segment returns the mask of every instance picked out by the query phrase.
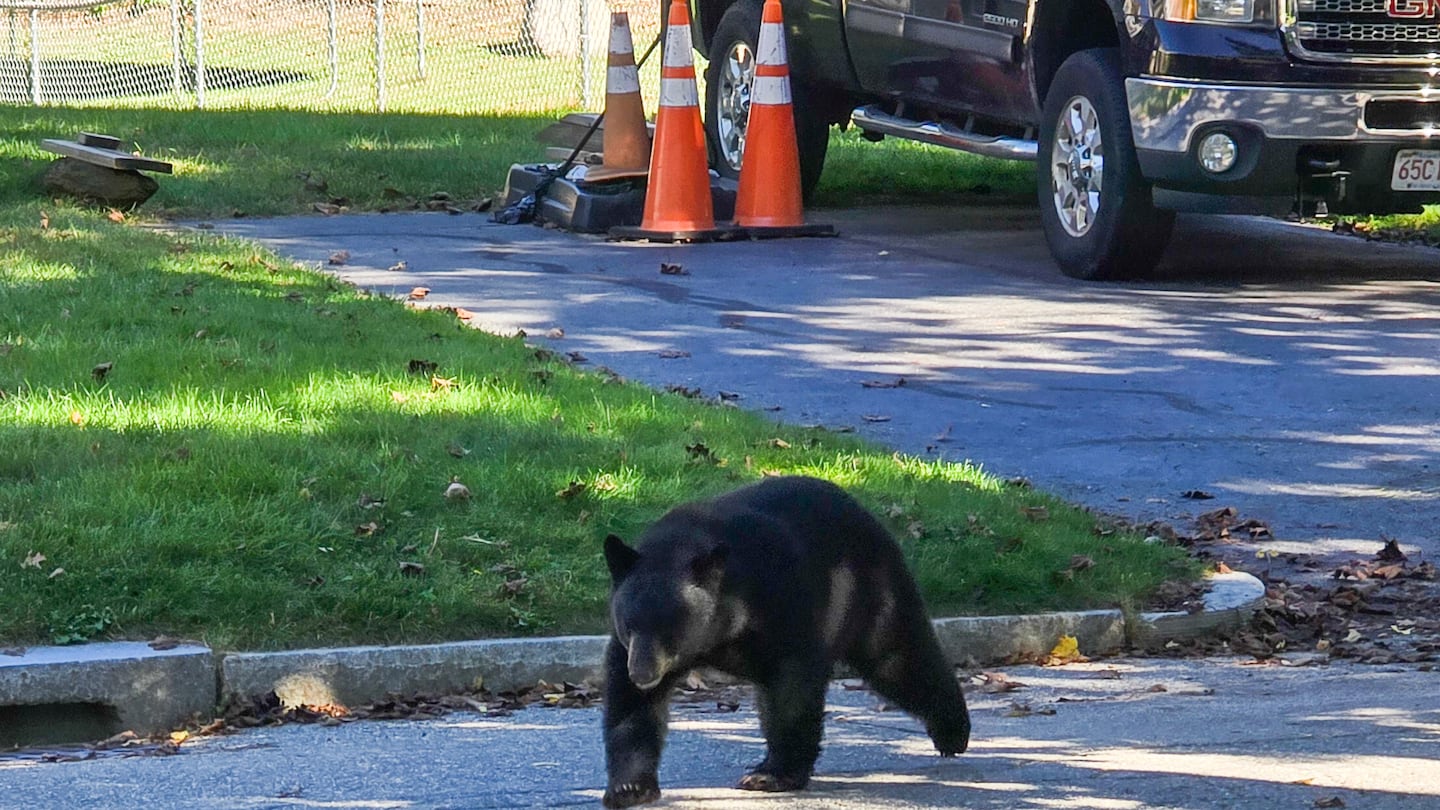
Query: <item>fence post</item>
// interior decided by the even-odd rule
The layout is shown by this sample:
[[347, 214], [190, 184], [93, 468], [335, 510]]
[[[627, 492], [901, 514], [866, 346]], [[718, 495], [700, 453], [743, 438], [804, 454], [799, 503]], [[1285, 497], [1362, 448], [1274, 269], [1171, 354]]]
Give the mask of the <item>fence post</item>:
[[336, 0], [328, 0], [327, 6], [328, 24], [328, 49], [330, 73], [330, 86], [326, 97], [333, 97], [338, 87], [339, 56], [338, 51], [338, 28]]
[[30, 46], [31, 100], [33, 105], [38, 106], [42, 103], [40, 68], [41, 61], [39, 51], [40, 47], [38, 23], [38, 9], [32, 8], [29, 12], [30, 36]]
[[183, 63], [180, 0], [171, 0], [172, 70], [172, 86], [177, 99], [183, 97]]
[[580, 92], [581, 96], [581, 108], [587, 110], [591, 108], [591, 57], [590, 53], [588, 24], [589, 18], [589, 0], [579, 0], [579, 37], [581, 80]]
[[384, 18], [384, 0], [375, 0], [374, 20], [375, 34], [374, 60], [376, 77], [376, 112], [385, 112], [385, 71]]
[[419, 78], [423, 80], [426, 78], [426, 41], [425, 37], [424, 0], [415, 0], [416, 37], [417, 45], [417, 67]]
[[202, 12], [203, 0], [194, 0], [194, 35], [196, 51], [196, 86], [197, 108], [205, 109], [206, 77]]

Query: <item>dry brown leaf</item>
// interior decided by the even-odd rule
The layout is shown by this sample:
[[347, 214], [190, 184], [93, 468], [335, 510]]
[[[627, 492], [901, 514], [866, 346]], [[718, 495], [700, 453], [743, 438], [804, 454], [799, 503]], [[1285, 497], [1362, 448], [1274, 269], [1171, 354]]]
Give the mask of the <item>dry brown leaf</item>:
[[587, 485], [581, 481], [571, 481], [566, 487], [556, 492], [556, 496], [563, 500], [567, 500], [581, 494], [587, 489]]
[[39, 568], [47, 558], [43, 553], [33, 552], [28, 553], [21, 564], [21, 568]]

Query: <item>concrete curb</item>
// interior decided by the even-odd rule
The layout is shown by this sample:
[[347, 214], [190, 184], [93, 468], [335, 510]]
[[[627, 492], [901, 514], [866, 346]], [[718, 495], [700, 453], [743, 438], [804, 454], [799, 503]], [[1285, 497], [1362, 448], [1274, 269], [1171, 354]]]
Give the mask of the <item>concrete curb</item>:
[[[575, 636], [537, 639], [503, 639], [427, 645], [299, 650], [270, 653], [232, 653], [214, 660], [208, 648], [191, 646], [160, 652], [136, 642], [33, 649], [18, 657], [0, 657], [0, 716], [9, 708], [81, 703], [112, 708], [124, 727], [145, 735], [168, 730], [193, 715], [205, 715], [225, 701], [276, 692], [288, 705], [356, 705], [380, 700], [388, 694], [456, 692], [480, 686], [498, 692], [539, 682], [578, 681], [596, 678], [607, 636]], [[1206, 636], [1244, 623], [1264, 599], [1264, 587], [1257, 578], [1239, 572], [1213, 576], [1201, 611], [1196, 613], [1143, 613], [1128, 620], [1120, 610], [937, 619], [934, 625], [947, 656], [958, 665], [979, 666], [1048, 653], [1062, 636], [1076, 636], [1081, 653], [1093, 656], [1119, 652], [1129, 645], [1154, 646]]]

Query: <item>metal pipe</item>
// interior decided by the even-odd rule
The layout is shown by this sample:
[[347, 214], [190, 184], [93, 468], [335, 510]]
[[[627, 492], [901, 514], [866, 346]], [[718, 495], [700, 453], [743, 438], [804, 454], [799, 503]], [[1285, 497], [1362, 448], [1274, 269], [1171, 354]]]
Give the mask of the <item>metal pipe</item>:
[[384, 17], [384, 0], [375, 0], [374, 20], [375, 34], [374, 60], [376, 79], [376, 112], [384, 112], [386, 103], [385, 70]]
[[579, 38], [581, 77], [580, 85], [581, 105], [582, 109], [589, 109], [591, 105], [590, 69], [591, 65], [588, 30], [589, 12], [588, 0], [579, 0]]
[[426, 76], [426, 40], [425, 35], [424, 0], [415, 0], [416, 37], [417, 45], [417, 68], [420, 79], [424, 80]]
[[328, 0], [327, 4], [328, 44], [328, 50], [330, 73], [330, 86], [326, 94], [327, 98], [333, 97], [338, 88], [339, 57], [338, 52], [338, 28], [336, 0]]
[[194, 0], [194, 34], [196, 53], [196, 86], [197, 108], [204, 109], [206, 102], [206, 80], [202, 7], [205, 0]]
[[30, 48], [31, 100], [33, 105], [38, 106], [42, 103], [40, 68], [38, 16], [38, 10], [32, 8], [29, 12], [30, 38]]
[[172, 86], [177, 99], [183, 96], [183, 63], [180, 0], [171, 0], [172, 75]]

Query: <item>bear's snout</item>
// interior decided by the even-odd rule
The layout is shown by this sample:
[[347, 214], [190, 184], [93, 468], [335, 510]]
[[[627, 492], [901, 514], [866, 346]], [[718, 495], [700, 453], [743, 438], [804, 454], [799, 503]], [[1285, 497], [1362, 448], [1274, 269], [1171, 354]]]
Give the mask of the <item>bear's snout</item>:
[[627, 669], [632, 683], [642, 691], [651, 689], [658, 685], [668, 673], [674, 659], [650, 639], [638, 636], [632, 636], [628, 646]]

